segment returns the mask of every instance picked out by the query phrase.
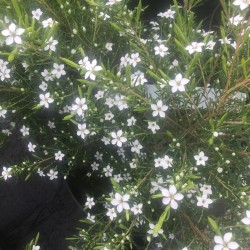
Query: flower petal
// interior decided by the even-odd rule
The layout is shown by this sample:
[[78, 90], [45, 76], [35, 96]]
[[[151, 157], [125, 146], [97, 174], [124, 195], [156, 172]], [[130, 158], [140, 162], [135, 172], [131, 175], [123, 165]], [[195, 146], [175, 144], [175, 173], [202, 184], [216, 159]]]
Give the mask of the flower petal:
[[12, 44], [14, 40], [13, 37], [7, 37], [6, 41], [6, 45], [11, 45]]
[[239, 244], [235, 242], [229, 242], [228, 245], [229, 249], [237, 249], [239, 246]]
[[178, 205], [176, 201], [172, 199], [170, 204], [173, 209], [177, 209], [178, 207]]
[[223, 243], [222, 237], [218, 236], [214, 236], [214, 239], [215, 243], [220, 244], [222, 245]]
[[230, 241], [232, 237], [232, 233], [230, 231], [228, 234], [227, 232], [224, 236], [224, 241], [226, 242], [230, 242]]

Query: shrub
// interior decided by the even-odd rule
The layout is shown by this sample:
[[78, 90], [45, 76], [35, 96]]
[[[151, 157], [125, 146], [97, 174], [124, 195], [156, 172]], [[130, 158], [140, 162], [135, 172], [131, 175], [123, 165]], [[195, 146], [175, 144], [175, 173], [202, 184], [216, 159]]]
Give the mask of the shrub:
[[239, 0], [226, 2], [221, 0], [223, 10], [219, 32], [201, 30], [201, 23], [197, 24], [193, 10], [197, 4], [201, 4], [200, 0], [184, 1], [184, 6], [179, 6], [176, 0], [169, 9], [158, 14], [157, 20], [144, 24], [140, 17], [143, 10], [141, 3], [133, 10], [127, 9], [127, 2], [122, 0], [50, 1], [46, 0], [28, 1], [4, 1], [0, 3], [1, 54], [0, 63], [0, 91], [1, 95], [0, 120], [2, 126], [1, 145], [5, 144], [12, 132], [16, 129], [27, 145], [30, 157], [18, 164], [3, 167], [2, 176], [4, 180], [20, 174], [38, 174], [52, 180], [58, 177], [58, 172], [63, 174], [65, 179], [78, 169], [86, 174], [80, 178], [87, 183], [94, 181], [95, 189], [85, 194], [86, 198], [83, 208], [89, 215], [82, 220], [83, 225], [78, 234], [71, 238], [71, 249], [152, 249], [157, 246], [167, 249], [235, 249], [240, 245], [243, 250], [249, 246], [249, 148], [250, 129], [249, 88], [250, 81], [249, 66], [249, 21], [246, 14], [249, 1]]

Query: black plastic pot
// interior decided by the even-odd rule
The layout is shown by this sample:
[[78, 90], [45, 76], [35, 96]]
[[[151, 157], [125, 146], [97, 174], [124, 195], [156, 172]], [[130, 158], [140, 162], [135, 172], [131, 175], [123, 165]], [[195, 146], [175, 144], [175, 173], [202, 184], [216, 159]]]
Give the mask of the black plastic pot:
[[[68, 243], [66, 239], [76, 233], [76, 227], [80, 226], [79, 219], [86, 217], [81, 206], [76, 200], [67, 183], [62, 177], [52, 180], [45, 176], [41, 177], [37, 174], [33, 174], [26, 182], [24, 176], [17, 177], [13, 177], [9, 179], [0, 181], [0, 250], [22, 250], [25, 245], [40, 232], [39, 244], [43, 250], [64, 250], [68, 249]], [[7, 166], [19, 163], [28, 156], [30, 155], [27, 151], [27, 145], [22, 140], [18, 139], [18, 132], [14, 132], [9, 141], [0, 151], [0, 167]]]

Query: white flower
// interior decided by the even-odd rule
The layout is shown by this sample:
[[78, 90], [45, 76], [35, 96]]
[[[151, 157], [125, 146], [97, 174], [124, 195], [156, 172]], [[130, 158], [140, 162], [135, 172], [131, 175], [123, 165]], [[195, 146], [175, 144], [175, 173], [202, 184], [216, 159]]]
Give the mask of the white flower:
[[123, 134], [122, 130], [117, 131], [119, 132], [112, 132], [111, 134], [112, 138], [113, 138], [111, 142], [114, 146], [116, 143], [118, 147], [122, 147], [122, 143], [123, 143], [127, 141], [127, 139], [121, 135]]
[[216, 43], [211, 40], [207, 42], [206, 47], [207, 50], [213, 50]]
[[175, 76], [175, 80], [171, 80], [169, 81], [169, 85], [172, 86], [172, 93], [174, 93], [178, 90], [182, 92], [185, 91], [185, 85], [191, 80], [186, 79], [188, 78], [183, 78], [181, 74], [180, 73]]
[[132, 143], [131, 152], [136, 152], [134, 153], [140, 154], [140, 150], [144, 147], [138, 142], [140, 141], [136, 140], [133, 142]]
[[48, 174], [47, 172], [47, 175], [50, 179], [51, 180], [59, 178], [58, 177], [58, 171], [55, 171], [51, 169], [49, 172]]
[[155, 116], [159, 115], [161, 117], [165, 117], [165, 111], [169, 109], [168, 108], [165, 104], [164, 106], [161, 100], [160, 100], [156, 103], [158, 104], [153, 104], [152, 103], [151, 108], [153, 111], [152, 115], [155, 117]]
[[250, 0], [235, 0], [233, 3], [234, 5], [239, 6], [241, 10], [243, 10], [247, 8], [250, 4]]
[[158, 130], [161, 128], [155, 123], [157, 122], [148, 122], [148, 129], [150, 129], [154, 135], [155, 134], [157, 129]]
[[12, 177], [11, 172], [12, 168], [9, 168], [3, 167], [2, 175], [5, 180], [7, 180], [7, 179]]
[[132, 116], [131, 118], [127, 119], [127, 126], [131, 126], [135, 125], [136, 119]]
[[62, 158], [66, 155], [61, 152], [62, 151], [57, 151], [59, 152], [55, 153], [55, 160], [62, 161]]
[[202, 190], [203, 194], [209, 195], [207, 194], [212, 194], [211, 185], [206, 185], [204, 184], [200, 189], [201, 192]]
[[45, 41], [46, 45], [44, 48], [45, 51], [49, 50], [54, 51], [56, 50], [56, 46], [54, 46], [58, 44], [58, 41], [57, 40], [53, 40], [53, 37], [50, 37], [49, 40], [47, 40]]
[[126, 67], [130, 61], [129, 55], [127, 53], [125, 56], [120, 58], [120, 65], [121, 69], [122, 67]]
[[145, 77], [144, 73], [138, 70], [139, 71], [137, 71], [133, 74], [131, 76], [131, 85], [134, 86], [144, 85], [145, 82], [146, 84], [147, 80]]
[[129, 60], [130, 66], [131, 64], [134, 68], [137, 64], [137, 63], [141, 61], [140, 56], [139, 58], [139, 53], [133, 53], [135, 54], [131, 54], [131, 56]]
[[39, 7], [38, 9], [37, 9], [33, 11], [32, 12], [32, 18], [37, 19], [35, 20], [39, 20], [41, 16], [43, 13]]
[[207, 194], [203, 194], [202, 197], [197, 197], [197, 206], [202, 206], [206, 208], [208, 208], [208, 207], [213, 201], [207, 197]]
[[36, 145], [35, 145], [30, 142], [29, 142], [28, 146], [28, 150], [31, 152], [35, 152]]
[[95, 221], [95, 216], [94, 215], [90, 215], [90, 213], [87, 213], [87, 218], [85, 219], [89, 220], [94, 223]]
[[44, 95], [45, 94], [41, 94], [39, 95], [40, 101], [40, 105], [42, 105], [46, 108], [49, 108], [49, 103], [51, 103], [55, 100], [54, 99], [50, 97], [50, 93], [49, 92], [47, 93]]
[[162, 200], [163, 204], [167, 205], [168, 204], [170, 203], [170, 205], [173, 209], [177, 209], [178, 207], [178, 203], [175, 201], [178, 200], [178, 201], [183, 199], [185, 197], [182, 194], [178, 193], [177, 192], [176, 187], [174, 186], [170, 186], [169, 189], [164, 189], [166, 188], [161, 189], [162, 195], [165, 197]]
[[112, 205], [115, 206], [116, 206], [116, 208], [119, 213], [123, 211], [123, 209], [127, 210], [131, 208], [130, 207], [128, 203], [128, 201], [130, 197], [128, 194], [123, 195], [123, 196], [118, 193], [117, 194], [116, 192], [115, 197], [111, 202]]
[[184, 49], [188, 50], [189, 54], [193, 54], [195, 52], [202, 52], [202, 48], [204, 45], [204, 43], [202, 43], [192, 42], [191, 45], [189, 45]]
[[2, 108], [2, 106], [0, 106], [0, 117], [5, 118], [6, 118], [5, 114], [7, 113], [7, 110]]
[[77, 134], [79, 137], [80, 135], [82, 139], [85, 139], [85, 136], [91, 132], [86, 128], [86, 124], [78, 124], [78, 129]]
[[55, 128], [55, 126], [54, 122], [48, 121], [48, 127], [51, 129]]
[[98, 94], [95, 94], [96, 99], [98, 100], [104, 97], [104, 95], [105, 91], [100, 91], [100, 90], [96, 93]]
[[40, 250], [40, 246], [33, 245], [32, 248], [32, 250]]
[[75, 103], [72, 107], [73, 112], [74, 111], [76, 111], [76, 112], [79, 116], [83, 115], [83, 112], [88, 109], [87, 105], [84, 103], [86, 102], [85, 98], [81, 98], [81, 99], [77, 97], [75, 100], [76, 105]]
[[46, 91], [48, 86], [48, 84], [46, 82], [42, 81], [42, 82], [39, 86], [39, 87], [42, 91]]
[[161, 57], [165, 57], [163, 56], [167, 55], [168, 48], [164, 45], [162, 43], [161, 45], [154, 47], [155, 53], [155, 55], [160, 55]]
[[246, 225], [250, 225], [250, 210], [247, 210], [246, 212], [246, 216], [248, 216], [244, 218], [240, 221], [242, 222]]
[[79, 64], [81, 68], [86, 69], [87, 65], [91, 64], [90, 63], [89, 59], [87, 58], [89, 57], [85, 57], [79, 61], [78, 64]]
[[103, 170], [105, 174], [106, 177], [111, 177], [112, 176], [113, 168], [110, 167], [110, 165], [106, 166], [108, 167], [103, 168]]
[[23, 33], [25, 30], [22, 28], [17, 28], [15, 24], [13, 23], [10, 24], [8, 29], [2, 31], [2, 35], [7, 37], [6, 40], [6, 45], [10, 45], [14, 42], [18, 44], [21, 44], [22, 42], [21, 37], [20, 37]]
[[29, 128], [24, 125], [23, 125], [21, 129], [20, 128], [20, 132], [21, 132], [23, 136], [29, 135]]
[[87, 72], [85, 74], [85, 79], [90, 78], [91, 80], [95, 80], [96, 78], [95, 72], [102, 70], [102, 67], [97, 65], [97, 61], [95, 58], [92, 62], [92, 63], [87, 64], [86, 67]]
[[163, 234], [163, 230], [161, 229], [160, 229], [156, 232], [154, 232], [154, 230], [156, 226], [157, 225], [155, 225], [151, 223], [149, 224], [150, 230], [146, 231], [149, 233], [147, 234], [151, 234], [154, 236], [152, 237], [157, 237], [159, 233], [160, 234]]
[[214, 240], [217, 245], [215, 245], [214, 250], [224, 250], [237, 249], [239, 247], [238, 243], [234, 242], [231, 241], [232, 235], [232, 233], [228, 232], [230, 233], [226, 233], [223, 238], [220, 236], [216, 236], [215, 235]]
[[163, 17], [162, 18], [164, 17], [167, 18], [172, 18], [173, 20], [174, 16], [174, 15], [176, 12], [170, 9], [167, 10], [167, 11], [163, 13], [161, 11], [157, 16]]
[[1, 81], [3, 81], [7, 78], [10, 78], [10, 74], [9, 74], [11, 70], [9, 69], [5, 66], [4, 66], [0, 68], [0, 77]]
[[142, 214], [142, 208], [143, 204], [134, 204], [132, 208], [131, 207], [131, 211], [135, 214], [133, 215]]
[[198, 166], [201, 165], [205, 166], [206, 162], [208, 159], [209, 158], [205, 156], [203, 151], [202, 151], [198, 154], [200, 155], [195, 155], [194, 157], [196, 161], [196, 165]]
[[114, 116], [111, 112], [107, 113], [105, 115], [105, 120], [112, 120]]
[[85, 206], [88, 206], [89, 210], [90, 209], [95, 205], [94, 198], [90, 197], [87, 197], [87, 201], [85, 202]]
[[241, 24], [244, 19], [242, 16], [238, 15], [236, 16], [235, 16], [229, 19], [230, 23], [234, 25], [236, 25]]
[[53, 26], [54, 20], [53, 22], [52, 18], [49, 18], [45, 20], [42, 22], [42, 24], [44, 28], [49, 27], [51, 28]]
[[113, 5], [118, 2], [121, 2], [121, 0], [110, 0], [105, 4], [110, 6]]
[[105, 46], [106, 49], [110, 51], [112, 51], [112, 49], [113, 43], [108, 42]]
[[53, 65], [54, 69], [50, 72], [54, 75], [59, 79], [61, 76], [66, 74], [66, 72], [64, 70], [64, 66], [63, 64], [57, 65], [59, 64], [55, 63]]
[[105, 214], [110, 217], [111, 221], [112, 220], [117, 217], [117, 215], [115, 211], [115, 208], [108, 208], [108, 212]]
[[41, 75], [44, 77], [45, 81], [53, 80], [52, 74], [47, 70], [45, 69], [42, 73], [41, 71]]
[[42, 177], [45, 176], [43, 172], [39, 167], [37, 171], [38, 174], [40, 174], [38, 175]]

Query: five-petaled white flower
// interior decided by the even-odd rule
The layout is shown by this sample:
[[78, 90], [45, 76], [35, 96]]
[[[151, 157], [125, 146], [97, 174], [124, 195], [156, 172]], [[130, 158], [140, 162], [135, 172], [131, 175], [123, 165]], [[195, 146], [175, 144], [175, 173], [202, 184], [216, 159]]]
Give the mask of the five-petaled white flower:
[[57, 77], [59, 79], [61, 76], [66, 74], [65, 70], [64, 69], [64, 64], [60, 64], [60, 65], [56, 63], [53, 64], [54, 69], [50, 72]]
[[202, 52], [202, 48], [204, 45], [204, 43], [202, 43], [192, 42], [190, 46], [189, 44], [185, 49], [190, 53], [188, 54], [193, 54], [195, 52]]
[[197, 197], [197, 206], [202, 206], [206, 208], [208, 208], [208, 207], [213, 201], [207, 197], [207, 194], [203, 194], [201, 197]]
[[58, 171], [54, 171], [52, 168], [49, 172], [48, 174], [47, 172], [47, 176], [51, 179], [49, 180], [57, 179], [58, 177]]
[[47, 93], [44, 95], [45, 94], [41, 94], [39, 95], [40, 101], [40, 105], [42, 105], [46, 108], [49, 108], [49, 103], [51, 103], [55, 100], [54, 99], [50, 97], [50, 93], [49, 92]]
[[168, 108], [165, 104], [164, 106], [163, 103], [160, 99], [157, 103], [158, 104], [151, 104], [151, 108], [153, 111], [152, 115], [155, 117], [155, 116], [159, 115], [161, 117], [165, 117], [165, 111], [169, 109]]
[[44, 48], [45, 51], [49, 50], [54, 51], [56, 50], [56, 46], [58, 43], [58, 41], [57, 40], [53, 40], [53, 37], [50, 37], [49, 39], [45, 41], [46, 46]]
[[12, 168], [9, 168], [3, 167], [2, 175], [5, 180], [7, 180], [7, 179], [12, 177], [11, 172]]
[[168, 48], [163, 44], [160, 45], [155, 47], [154, 46], [155, 54], [156, 55], [160, 55], [161, 57], [165, 57], [163, 56], [167, 55]]
[[142, 214], [142, 208], [143, 204], [139, 203], [141, 204], [134, 204], [132, 208], [131, 207], [131, 211], [135, 214], [133, 215]]
[[115, 208], [108, 208], [108, 212], [105, 214], [110, 217], [111, 221], [112, 220], [116, 217], [117, 217], [117, 213], [115, 212]]
[[77, 97], [75, 100], [75, 103], [77, 104], [73, 104], [72, 109], [73, 111], [77, 111], [76, 112], [79, 116], [83, 115], [83, 112], [88, 109], [88, 108], [85, 102], [86, 102], [86, 99], [85, 98], [81, 98], [81, 99]]
[[130, 207], [128, 203], [130, 196], [128, 194], [122, 195], [118, 193], [117, 194], [116, 192], [115, 197], [111, 202], [112, 205], [115, 206], [116, 206], [116, 208], [119, 213], [123, 211], [123, 209], [126, 210], [130, 209]]
[[95, 205], [94, 198], [92, 197], [87, 197], [87, 201], [85, 202], [85, 206], [86, 206], [90, 209]]
[[66, 155], [61, 152], [62, 151], [57, 151], [59, 152], [55, 153], [55, 160], [62, 161], [62, 158]]
[[131, 56], [129, 60], [130, 66], [131, 64], [134, 68], [137, 64], [137, 63], [141, 61], [139, 54], [140, 53], [135, 53], [131, 54]]
[[176, 200], [181, 200], [185, 197], [181, 194], [176, 192], [178, 191], [177, 190], [175, 186], [171, 185], [169, 188], [169, 189], [162, 188], [161, 190], [162, 194], [164, 197], [162, 200], [163, 204], [167, 205], [168, 204], [170, 203], [170, 205], [173, 209], [177, 209], [178, 207], [178, 202], [177, 204]]
[[23, 136], [29, 135], [29, 128], [24, 125], [23, 125], [21, 129], [20, 128], [20, 132], [21, 132]]
[[247, 210], [246, 212], [246, 216], [248, 216], [244, 218], [240, 221], [242, 222], [246, 225], [250, 225], [250, 210]]
[[180, 73], [175, 76], [175, 80], [171, 80], [170, 79], [169, 84], [172, 88], [172, 93], [174, 93], [178, 90], [182, 92], [185, 91], [185, 85], [191, 80], [186, 79], [188, 78], [183, 78], [181, 74]]
[[217, 245], [215, 245], [214, 250], [224, 250], [237, 249], [239, 247], [238, 243], [231, 241], [232, 235], [232, 233], [228, 232], [230, 233], [226, 233], [223, 238], [220, 236], [216, 236], [215, 235], [214, 240]]
[[119, 132], [112, 132], [111, 134], [112, 138], [113, 138], [111, 142], [114, 146], [116, 143], [118, 147], [122, 147], [122, 143], [125, 143], [127, 141], [126, 137], [122, 136], [123, 133], [122, 130], [117, 131]]
[[41, 16], [43, 13], [39, 7], [38, 9], [37, 9], [33, 11], [32, 12], [32, 18], [37, 19], [35, 20], [39, 20]]
[[95, 80], [96, 78], [95, 72], [102, 70], [102, 67], [98, 65], [97, 66], [97, 61], [95, 58], [91, 63], [87, 64], [86, 67], [87, 72], [85, 74], [85, 79], [90, 78], [91, 80]]
[[17, 28], [15, 24], [13, 23], [10, 24], [8, 29], [2, 31], [2, 35], [7, 37], [6, 40], [6, 45], [10, 45], [15, 42], [15, 43], [20, 44], [22, 43], [21, 37], [20, 37], [24, 32], [25, 30], [22, 28]]
[[29, 152], [35, 152], [36, 145], [31, 143], [32, 142], [29, 142], [28, 147]]
[[78, 128], [77, 135], [80, 136], [81, 136], [81, 138], [85, 139], [85, 136], [91, 132], [86, 128], [86, 124], [78, 124]]
[[234, 5], [239, 6], [241, 10], [243, 10], [247, 8], [250, 4], [250, 0], [235, 0], [233, 3]]
[[151, 130], [153, 134], [155, 134], [157, 129], [158, 131], [160, 129], [159, 125], [156, 124], [156, 122], [148, 122], [148, 127], [147, 128]]
[[208, 157], [204, 155], [204, 152], [202, 151], [198, 154], [200, 155], [195, 155], [194, 157], [196, 161], [196, 165], [198, 166], [201, 165], [205, 166], [206, 162], [208, 159]]

